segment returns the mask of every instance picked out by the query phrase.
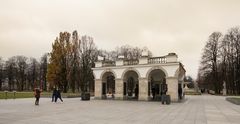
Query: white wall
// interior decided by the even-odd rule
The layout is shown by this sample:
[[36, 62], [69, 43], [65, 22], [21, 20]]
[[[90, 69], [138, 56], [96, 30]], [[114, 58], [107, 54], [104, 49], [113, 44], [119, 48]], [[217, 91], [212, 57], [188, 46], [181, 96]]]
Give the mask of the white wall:
[[113, 72], [117, 79], [123, 78], [124, 73], [125, 73], [130, 70], [136, 71], [139, 75], [140, 78], [146, 78], [147, 74], [149, 74], [151, 70], [158, 69], [164, 70], [162, 71], [165, 72], [167, 77], [174, 77], [175, 73], [179, 67], [179, 63], [172, 63], [170, 64], [156, 64], [142, 65], [124, 66], [107, 67], [93, 68], [93, 72], [95, 77], [95, 79], [101, 79], [101, 76], [106, 72]]

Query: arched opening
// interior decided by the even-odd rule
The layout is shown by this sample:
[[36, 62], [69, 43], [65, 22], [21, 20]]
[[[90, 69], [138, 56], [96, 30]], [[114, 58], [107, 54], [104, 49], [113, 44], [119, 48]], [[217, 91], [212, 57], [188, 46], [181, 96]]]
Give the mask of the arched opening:
[[139, 93], [139, 83], [138, 79], [139, 77], [137, 73], [135, 71], [131, 70], [129, 71], [128, 71], [124, 74], [123, 81], [124, 82], [123, 87], [123, 94], [125, 99], [138, 99]]
[[111, 72], [107, 72], [103, 74], [102, 79], [102, 98], [105, 99], [113, 99], [115, 94], [115, 77], [113, 73]]
[[152, 100], [157, 101], [161, 100], [162, 93], [163, 94], [165, 94], [166, 93], [163, 88], [165, 88], [166, 82], [166, 74], [160, 69], [155, 69], [151, 71], [148, 76], [148, 95], [151, 101]]

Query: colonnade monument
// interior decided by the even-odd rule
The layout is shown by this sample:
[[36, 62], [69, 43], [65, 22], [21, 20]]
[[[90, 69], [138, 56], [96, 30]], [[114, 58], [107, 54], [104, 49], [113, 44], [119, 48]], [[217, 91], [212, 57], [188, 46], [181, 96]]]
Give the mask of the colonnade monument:
[[149, 57], [147, 52], [143, 52], [141, 58], [133, 60], [126, 59], [120, 55], [116, 61], [111, 61], [103, 59], [99, 59], [95, 64], [95, 68], [92, 68], [93, 70], [95, 81], [95, 99], [118, 99], [122, 100], [127, 99], [131, 100], [131, 99], [147, 101], [152, 100], [156, 100], [160, 99], [163, 94], [163, 85], [166, 84], [167, 86], [167, 90], [166, 94], [170, 96], [171, 101], [178, 101], [182, 98], [183, 94], [183, 81], [185, 76], [185, 72], [186, 72], [182, 63], [178, 61], [178, 56], [174, 53], [170, 53], [167, 55], [159, 57]]

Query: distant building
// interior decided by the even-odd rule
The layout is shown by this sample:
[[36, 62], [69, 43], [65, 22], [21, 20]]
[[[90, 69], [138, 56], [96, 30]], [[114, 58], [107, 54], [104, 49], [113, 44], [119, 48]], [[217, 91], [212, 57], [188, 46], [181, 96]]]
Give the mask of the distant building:
[[167, 94], [171, 96], [171, 101], [179, 101], [179, 88], [183, 88], [183, 82], [185, 75], [185, 70], [182, 64], [177, 60], [178, 56], [174, 53], [169, 53], [168, 55], [160, 57], [150, 57], [145, 53], [143, 53], [141, 58], [133, 60], [124, 59], [121, 55], [118, 60], [114, 61], [109, 61], [102, 59], [99, 60], [95, 63], [96, 67], [92, 68], [95, 78], [95, 99], [104, 99], [108, 98], [117, 99], [129, 99], [134, 98], [138, 100], [143, 100], [147, 101], [152, 99], [153, 92], [158, 96], [162, 96], [162, 85], [166, 82], [168, 89]]

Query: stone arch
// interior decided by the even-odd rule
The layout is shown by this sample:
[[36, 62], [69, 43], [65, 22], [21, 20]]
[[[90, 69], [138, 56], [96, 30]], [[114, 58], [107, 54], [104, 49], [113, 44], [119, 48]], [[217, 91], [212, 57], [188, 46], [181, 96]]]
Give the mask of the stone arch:
[[114, 98], [115, 90], [115, 86], [116, 88], [115, 84], [116, 74], [113, 70], [109, 69], [105, 69], [101, 74], [101, 78], [100, 76], [101, 79], [100, 79], [102, 83], [100, 84], [102, 85], [101, 94], [103, 99], [107, 99], [110, 98], [110, 99]]
[[124, 70], [121, 77], [123, 80], [125, 75], [128, 71], [133, 71], [137, 73], [137, 74], [140, 79], [141, 76], [139, 72], [139, 71], [134, 68], [128, 68]]
[[126, 99], [138, 99], [139, 93], [139, 79], [141, 76], [138, 70], [134, 68], [130, 67], [130, 68], [125, 69], [123, 72], [121, 77], [123, 81], [123, 94]]
[[163, 86], [164, 86], [166, 82], [166, 78], [168, 77], [168, 74], [166, 70], [160, 66], [155, 66], [151, 68], [150, 68], [147, 73], [146, 76], [147, 81], [148, 79], [148, 96], [151, 100], [155, 101], [156, 100], [160, 100], [157, 98], [161, 97], [164, 92], [163, 90]]
[[165, 76], [168, 77], [168, 74], [166, 70], [160, 66], [156, 66], [151, 68], [147, 71], [146, 75], [146, 79], [148, 79], [149, 75], [153, 70], [157, 70], [158, 69], [164, 72]]
[[101, 74], [100, 79], [102, 80], [105, 73], [110, 72], [114, 75], [115, 78], [117, 78], [117, 76], [115, 72], [111, 69], [108, 69], [104, 70]]

